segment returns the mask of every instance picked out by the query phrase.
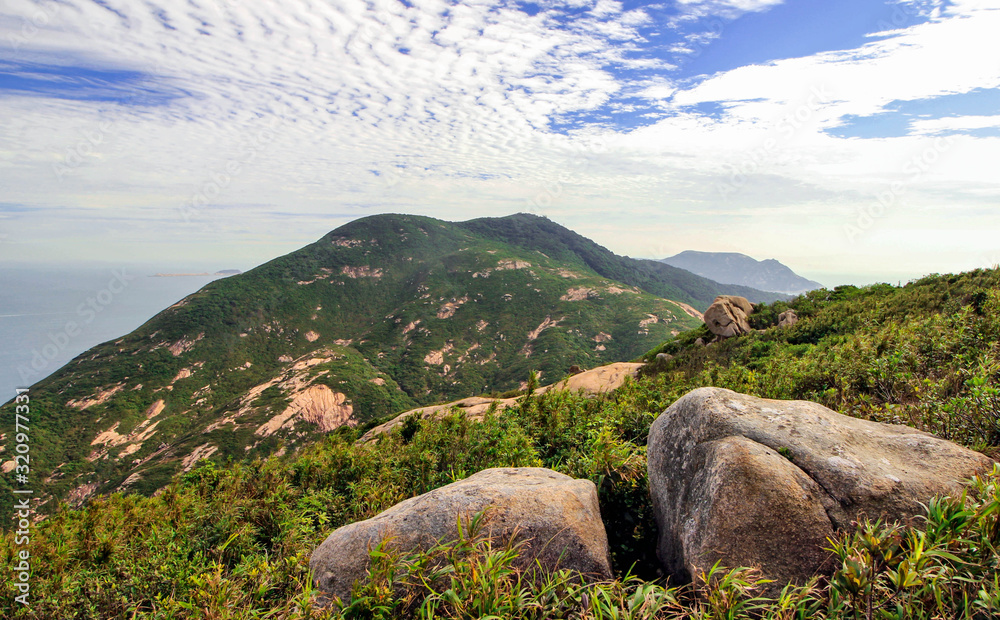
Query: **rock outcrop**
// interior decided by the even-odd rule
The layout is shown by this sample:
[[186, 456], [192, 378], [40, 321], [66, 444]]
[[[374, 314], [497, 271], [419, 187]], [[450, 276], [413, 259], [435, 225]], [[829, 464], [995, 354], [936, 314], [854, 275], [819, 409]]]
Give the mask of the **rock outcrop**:
[[669, 575], [682, 582], [696, 577], [719, 561], [727, 567], [755, 566], [776, 583], [803, 582], [812, 575], [828, 571], [827, 537], [865, 517], [907, 522], [923, 512], [921, 505], [936, 495], [961, 493], [964, 480], [991, 470], [992, 461], [981, 454], [909, 427], [871, 422], [845, 416], [813, 402], [765, 400], [718, 388], [699, 388], [679, 399], [652, 424], [648, 442], [649, 486], [659, 530], [658, 555]]
[[319, 588], [326, 595], [347, 598], [355, 581], [364, 577], [369, 566], [369, 549], [388, 537], [392, 547], [401, 551], [426, 550], [440, 541], [454, 540], [457, 536], [457, 518], [466, 519], [485, 509], [485, 531], [502, 541], [512, 538], [526, 542], [520, 560], [526, 569], [537, 560], [546, 569], [572, 569], [589, 578], [606, 579], [611, 576], [608, 542], [599, 509], [596, 486], [588, 480], [580, 480], [543, 468], [499, 468], [484, 470], [470, 477], [402, 502], [370, 519], [344, 526], [334, 531], [312, 554], [310, 565]]
[[[580, 372], [554, 384], [537, 388], [534, 393], [542, 394], [550, 390], [565, 390], [577, 392], [587, 396], [594, 396], [616, 390], [629, 378], [634, 378], [642, 367], [642, 363], [618, 362]], [[517, 398], [496, 399], [483, 397], [470, 397], [447, 403], [423, 407], [403, 412], [391, 420], [369, 430], [358, 441], [367, 442], [401, 425], [412, 416], [418, 416], [422, 419], [441, 418], [447, 416], [455, 407], [461, 410], [471, 419], [480, 421], [494, 404], [499, 411], [517, 403]]]
[[745, 297], [723, 295], [717, 297], [705, 312], [704, 317], [705, 324], [711, 332], [720, 338], [727, 338], [748, 333], [752, 331], [747, 318], [753, 311], [753, 306]]
[[799, 320], [796, 313], [793, 309], [789, 309], [779, 314], [779, 318], [778, 327], [790, 327], [796, 324]]
[[443, 418], [450, 414], [453, 409], [459, 409], [470, 419], [478, 421], [483, 419], [490, 408], [495, 405], [498, 411], [513, 405], [517, 402], [517, 398], [497, 399], [482, 397], [470, 397], [447, 403], [422, 407], [404, 412], [390, 420], [367, 431], [357, 442], [361, 443], [371, 441], [380, 435], [390, 432], [395, 428], [401, 426], [409, 417], [416, 416], [422, 419], [436, 419]]
[[537, 389], [535, 393], [542, 393], [552, 390], [566, 390], [576, 392], [591, 396], [609, 392], [618, 389], [629, 378], [634, 378], [645, 364], [628, 362], [617, 362], [610, 364], [590, 369], [571, 376], [554, 384]]

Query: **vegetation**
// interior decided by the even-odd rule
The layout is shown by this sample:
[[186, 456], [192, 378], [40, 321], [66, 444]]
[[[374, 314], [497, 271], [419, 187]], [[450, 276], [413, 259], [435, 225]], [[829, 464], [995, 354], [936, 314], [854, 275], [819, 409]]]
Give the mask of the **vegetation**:
[[753, 303], [787, 299], [785, 295], [762, 291], [747, 286], [725, 285], [658, 261], [633, 259], [615, 255], [592, 241], [547, 219], [523, 213], [501, 218], [482, 218], [464, 223], [460, 226], [489, 238], [499, 240], [512, 245], [540, 252], [557, 260], [581, 264], [603, 277], [625, 283], [662, 297], [691, 304], [702, 310], [706, 309], [719, 294], [742, 295]]
[[[671, 278], [662, 275], [647, 291], [604, 276], [627, 273], [628, 261], [542, 218], [523, 216], [456, 224], [416, 216], [382, 215], [351, 222], [308, 246], [243, 274], [215, 281], [166, 310], [129, 335], [91, 349], [31, 388], [33, 419], [33, 473], [45, 481], [43, 512], [53, 512], [58, 500], [123, 489], [148, 494], [163, 486], [196, 451], [212, 451], [218, 462], [262, 456], [315, 440], [316, 424], [297, 416], [281, 418], [306, 385], [324, 385], [351, 407], [352, 421], [361, 424], [420, 405], [487, 392], [517, 389], [533, 369], [545, 384], [562, 378], [571, 366], [592, 367], [636, 356], [698, 321], [662, 297]], [[710, 287], [698, 295], [714, 294], [713, 283], [687, 273], [684, 290], [667, 287], [682, 301], [703, 304], [688, 284]], [[0, 433], [11, 433], [13, 405], [0, 408]], [[580, 242], [553, 257], [540, 248], [554, 252], [568, 238]], [[500, 234], [514, 222], [522, 240]], [[257, 432], [272, 420], [277, 428]], [[0, 517], [9, 516], [9, 502]]]
[[[31, 608], [9, 608], [12, 618], [476, 618], [485, 617], [564, 618], [825, 618], [989, 618], [1000, 609], [998, 563], [1000, 539], [1000, 474], [977, 482], [967, 496], [931, 502], [924, 530], [865, 523], [830, 545], [839, 567], [830, 580], [786, 588], [776, 600], [761, 596], [766, 582], [749, 569], [714, 567], [703, 580], [691, 585], [666, 584], [658, 578], [651, 551], [656, 533], [645, 486], [644, 439], [650, 421], [663, 405], [664, 383], [659, 378], [630, 383], [609, 398], [592, 401], [560, 392], [525, 398], [520, 405], [475, 424], [458, 413], [439, 421], [423, 420], [408, 439], [399, 430], [372, 444], [354, 444], [357, 430], [345, 429], [293, 456], [219, 467], [210, 462], [176, 479], [155, 498], [119, 494], [94, 500], [81, 510], [63, 509], [39, 525], [29, 546], [34, 565]], [[421, 554], [401, 555], [388, 548], [373, 549], [372, 579], [356, 588], [352, 599], [322, 610], [308, 574], [308, 555], [334, 527], [374, 515], [401, 500], [488, 467], [543, 465], [596, 482], [618, 578], [614, 582], [585, 585], [566, 572], [528, 576], [513, 568], [518, 546], [481, 537], [472, 522], [467, 537]], [[5, 536], [2, 558], [9, 568], [15, 565], [13, 535]], [[13, 601], [14, 585], [5, 581], [3, 600]]]
[[[517, 405], [472, 423], [457, 412], [441, 420], [416, 420], [369, 444], [354, 443], [364, 428], [340, 428], [314, 445], [301, 445], [284, 456], [222, 465], [208, 461], [176, 478], [154, 497], [118, 494], [94, 499], [78, 510], [64, 506], [34, 529], [30, 547], [33, 564], [31, 609], [12, 606], [3, 613], [12, 618], [479, 618], [945, 618], [988, 619], [1000, 613], [1000, 471], [974, 482], [965, 496], [932, 500], [920, 528], [865, 522], [829, 542], [835, 573], [768, 598], [761, 577], [745, 567], [715, 567], [693, 584], [665, 583], [652, 554], [657, 534], [646, 487], [645, 441], [652, 420], [693, 386], [715, 385], [770, 398], [808, 398], [855, 416], [914, 425], [993, 455], [999, 445], [1000, 270], [982, 270], [959, 275], [928, 277], [904, 286], [841, 287], [759, 307], [751, 319], [759, 332], [703, 347], [694, 342], [710, 335], [702, 328], [687, 331], [647, 354], [649, 372], [610, 395], [594, 400], [563, 392], [523, 395]], [[321, 610], [308, 573], [308, 556], [332, 528], [372, 516], [402, 500], [489, 467], [539, 465], [596, 482], [617, 578], [609, 583], [583, 584], [567, 573], [526, 575], [513, 568], [518, 545], [485, 538], [472, 520], [463, 538], [421, 554], [401, 555], [386, 547], [373, 550], [372, 580], [357, 586], [351, 599]], [[793, 307], [801, 320], [792, 328], [777, 328], [777, 314]], [[7, 533], [0, 551], [9, 571], [15, 565], [13, 536]], [[281, 395], [263, 391], [261, 406], [272, 406]], [[7, 579], [2, 598], [11, 602], [16, 591]]]
[[[849, 415], [884, 422], [906, 424], [992, 454], [1000, 440], [1000, 270], [979, 270], [959, 275], [929, 276], [898, 288], [885, 284], [861, 288], [846, 286], [810, 292], [791, 301], [762, 306], [750, 316], [752, 326], [762, 331], [699, 348], [692, 343], [700, 337], [707, 341], [712, 337], [705, 328], [688, 332], [643, 356], [652, 361], [660, 351], [676, 357], [649, 367], [651, 373], [665, 375], [675, 396], [699, 386], [712, 385], [767, 398], [812, 400]], [[789, 308], [794, 309], [801, 320], [791, 328], [776, 328], [778, 314]]]

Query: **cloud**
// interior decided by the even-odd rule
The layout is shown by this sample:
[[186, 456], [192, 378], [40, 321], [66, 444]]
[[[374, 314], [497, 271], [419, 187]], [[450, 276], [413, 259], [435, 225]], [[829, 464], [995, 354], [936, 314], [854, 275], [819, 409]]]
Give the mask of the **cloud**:
[[676, 4], [681, 9], [679, 21], [687, 21], [711, 16], [726, 19], [734, 19], [745, 13], [765, 11], [783, 3], [785, 0], [676, 0]]
[[1000, 115], [992, 116], [971, 116], [922, 120], [915, 121], [912, 125], [912, 131], [917, 134], [931, 135], [980, 129], [993, 129], [1000, 128]]
[[[840, 138], [828, 133], [851, 118], [891, 113], [893, 102], [935, 98], [1000, 86], [1000, 66], [981, 55], [1000, 27], [1000, 13], [974, 1], [920, 6], [932, 19], [877, 36], [861, 47], [739, 68], [691, 81], [679, 80], [673, 53], [694, 53], [707, 44], [725, 46], [725, 32], [712, 24], [779, 5], [770, 0], [692, 0], [633, 8], [608, 0], [545, 1], [529, 12], [505, 1], [349, 0], [194, 4], [181, 0], [84, 2], [75, 0], [39, 5], [23, 0], [8, 0], [0, 11], [0, 43], [8, 47], [0, 74], [54, 82], [29, 88], [0, 87], [0, 180], [8, 202], [70, 213], [63, 234], [71, 237], [92, 214], [128, 223], [161, 247], [219, 230], [223, 242], [251, 238], [272, 248], [324, 232], [309, 229], [380, 211], [420, 212], [455, 219], [533, 209], [588, 230], [610, 210], [628, 210], [638, 220], [686, 222], [697, 241], [757, 214], [754, 226], [777, 226], [799, 240], [810, 227], [822, 226], [826, 253], [855, 251], [843, 238], [842, 225], [890, 183], [905, 178], [913, 204], [948, 204], [960, 220], [998, 193], [989, 165], [998, 155], [997, 139], [961, 134], [927, 173], [914, 178], [902, 171], [940, 135], [995, 127], [994, 117], [982, 115], [915, 119], [902, 137], [878, 139]], [[766, 258], [777, 232], [748, 237], [746, 250]], [[301, 230], [290, 233], [276, 212], [300, 213]], [[639, 226], [614, 238], [642, 238], [650, 227]], [[141, 93], [164, 95], [151, 106]], [[789, 215], [796, 209], [810, 214], [808, 221]], [[45, 225], [46, 234], [56, 235], [57, 222]], [[10, 215], [33, 223], [31, 212]], [[893, 213], [907, 213], [903, 200]]]

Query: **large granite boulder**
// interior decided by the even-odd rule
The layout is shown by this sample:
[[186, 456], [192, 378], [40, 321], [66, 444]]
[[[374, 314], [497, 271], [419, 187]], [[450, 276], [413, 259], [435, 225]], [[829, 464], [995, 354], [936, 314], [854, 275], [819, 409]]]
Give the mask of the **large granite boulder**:
[[932, 496], [960, 493], [967, 478], [990, 471], [994, 462], [983, 455], [909, 427], [871, 422], [845, 416], [813, 402], [765, 400], [718, 388], [699, 388], [679, 399], [653, 422], [648, 439], [649, 486], [659, 530], [658, 555], [668, 573], [677, 581], [689, 581], [720, 561], [725, 567], [754, 566], [775, 582], [776, 589], [789, 582], [802, 583], [814, 574], [829, 572], [827, 538], [863, 517], [912, 523]]
[[704, 320], [706, 325], [711, 332], [720, 338], [727, 338], [748, 333], [752, 331], [747, 318], [753, 311], [753, 306], [745, 297], [723, 295], [716, 298], [704, 314]]
[[587, 578], [606, 579], [612, 577], [607, 537], [600, 514], [596, 487], [592, 481], [576, 479], [544, 468], [498, 468], [484, 470], [470, 477], [402, 502], [370, 519], [344, 526], [336, 530], [313, 552], [310, 563], [319, 589], [327, 595], [348, 599], [354, 581], [364, 577], [369, 566], [369, 549], [387, 537], [392, 537], [390, 545], [401, 551], [426, 550], [438, 542], [457, 539], [457, 520], [460, 515], [464, 521], [483, 510], [487, 533], [504, 541], [512, 537], [525, 542], [520, 561], [526, 569], [538, 561], [545, 569], [573, 569]]

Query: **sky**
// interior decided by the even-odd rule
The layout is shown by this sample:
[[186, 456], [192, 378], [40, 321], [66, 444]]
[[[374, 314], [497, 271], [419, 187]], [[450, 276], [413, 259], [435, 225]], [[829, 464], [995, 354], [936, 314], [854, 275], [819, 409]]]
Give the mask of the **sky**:
[[659, 259], [685, 250], [730, 251], [779, 260], [824, 283], [907, 280], [931, 272], [952, 272], [1000, 264], [1000, 0], [665, 0], [653, 3], [606, 0], [501, 1], [387, 0], [0, 0], [0, 260], [4, 264], [142, 260], [150, 263], [245, 269], [310, 243], [346, 221], [383, 212], [415, 213], [454, 221], [527, 212], [544, 215], [623, 255]]

